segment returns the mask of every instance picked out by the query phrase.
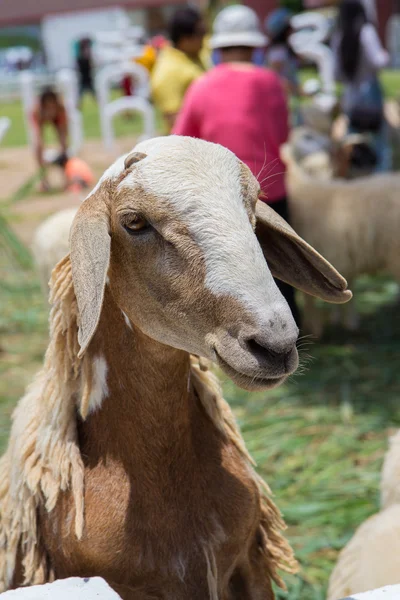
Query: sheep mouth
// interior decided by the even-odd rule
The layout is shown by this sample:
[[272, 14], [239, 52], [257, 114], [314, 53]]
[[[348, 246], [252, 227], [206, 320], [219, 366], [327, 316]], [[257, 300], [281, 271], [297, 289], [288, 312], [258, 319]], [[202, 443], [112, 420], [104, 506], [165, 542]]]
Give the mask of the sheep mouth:
[[248, 391], [252, 391], [269, 390], [279, 386], [286, 380], [289, 374], [282, 375], [274, 377], [269, 377], [251, 376], [240, 371], [235, 368], [221, 357], [221, 356], [215, 348], [214, 349], [217, 364], [226, 375], [238, 386]]

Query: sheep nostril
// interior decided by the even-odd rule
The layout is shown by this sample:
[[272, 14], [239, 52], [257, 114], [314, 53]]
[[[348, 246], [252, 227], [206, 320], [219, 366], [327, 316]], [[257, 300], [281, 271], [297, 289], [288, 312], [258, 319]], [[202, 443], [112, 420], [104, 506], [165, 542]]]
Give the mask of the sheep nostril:
[[279, 358], [285, 359], [289, 356], [293, 349], [293, 346], [287, 347], [283, 346], [278, 349], [274, 349], [269, 346], [260, 343], [254, 338], [246, 340], [246, 345], [249, 352], [254, 356], [259, 359], [272, 358], [274, 359]]

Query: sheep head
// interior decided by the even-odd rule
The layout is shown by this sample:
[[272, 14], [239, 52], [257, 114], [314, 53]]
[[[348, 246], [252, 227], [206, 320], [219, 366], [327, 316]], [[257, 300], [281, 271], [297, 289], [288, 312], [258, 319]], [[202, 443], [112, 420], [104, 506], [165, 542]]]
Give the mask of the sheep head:
[[270, 208], [258, 200], [259, 185], [248, 168], [229, 151], [218, 145], [189, 138], [172, 136], [149, 140], [138, 145], [133, 153], [120, 159], [106, 171], [96, 187], [80, 207], [72, 227], [70, 244], [73, 279], [80, 317], [79, 341], [82, 355], [93, 337], [99, 320], [107, 276], [114, 301], [136, 327], [154, 340], [216, 361], [235, 382], [248, 389], [268, 388], [278, 384], [297, 368], [298, 360], [296, 346], [298, 331], [288, 306], [274, 282], [273, 275], [305, 291], [329, 301], [342, 302], [351, 297], [344, 279]]

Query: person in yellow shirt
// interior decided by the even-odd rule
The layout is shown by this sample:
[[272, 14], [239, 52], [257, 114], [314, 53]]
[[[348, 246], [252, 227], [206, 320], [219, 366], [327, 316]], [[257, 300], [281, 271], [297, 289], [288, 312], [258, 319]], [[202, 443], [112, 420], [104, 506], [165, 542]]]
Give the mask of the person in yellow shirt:
[[212, 56], [212, 52], [210, 47], [210, 43], [211, 35], [208, 34], [204, 37], [202, 49], [200, 53], [200, 58], [203, 64], [206, 68], [208, 70], [213, 67]]
[[200, 13], [194, 7], [186, 7], [176, 10], [169, 24], [169, 35], [172, 45], [164, 48], [161, 52], [153, 69], [151, 80], [153, 101], [162, 113], [168, 132], [170, 132], [181, 107], [185, 93], [191, 83], [205, 72], [206, 66], [201, 57], [201, 53], [203, 46], [203, 40], [206, 33], [205, 23]]

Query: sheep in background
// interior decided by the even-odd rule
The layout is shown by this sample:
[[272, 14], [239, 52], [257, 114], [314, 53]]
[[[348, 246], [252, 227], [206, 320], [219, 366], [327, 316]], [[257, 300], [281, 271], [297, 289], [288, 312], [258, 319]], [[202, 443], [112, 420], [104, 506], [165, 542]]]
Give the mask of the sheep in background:
[[279, 570], [297, 570], [291, 549], [282, 535], [283, 521], [265, 486], [254, 470], [237, 426], [214, 376], [193, 355], [214, 361], [237, 385], [249, 390], [269, 389], [282, 383], [298, 367], [297, 326], [272, 276], [328, 301], [345, 302], [352, 296], [344, 279], [269, 207], [257, 199], [261, 189], [249, 169], [224, 147], [195, 139], [171, 136], [142, 142], [135, 150], [112, 165], [79, 208], [71, 229], [70, 253], [55, 268], [52, 275], [50, 339], [42, 370], [15, 409], [8, 448], [0, 461], [0, 590], [75, 576], [103, 576], [125, 600], [160, 598], [186, 600], [259, 598], [273, 600], [272, 580], [283, 586]]
[[[292, 223], [296, 231], [331, 262], [348, 279], [350, 287], [358, 275], [386, 272], [400, 282], [400, 174], [392, 173], [370, 176], [349, 181], [339, 179], [323, 181], [311, 178], [295, 160], [290, 145], [285, 145], [282, 149], [282, 159], [287, 165], [287, 185]], [[316, 336], [321, 335], [323, 327], [321, 311], [317, 309], [315, 300], [305, 295], [304, 328]], [[358, 325], [358, 318], [352, 301], [342, 316], [343, 325], [350, 329], [356, 329]], [[336, 310], [333, 317], [338, 317]]]
[[47, 299], [49, 292], [49, 283], [54, 266], [69, 252], [69, 235], [71, 226], [78, 209], [78, 208], [65, 209], [53, 214], [40, 224], [35, 232], [32, 244], [32, 251], [40, 279], [41, 287]]
[[292, 130], [290, 136], [289, 144], [294, 158], [310, 176], [325, 180], [332, 178], [334, 173], [333, 156], [333, 146], [331, 138], [305, 126], [301, 126]]
[[293, 129], [290, 135], [289, 144], [294, 158], [307, 174], [313, 177], [325, 180], [337, 177], [352, 179], [372, 174], [376, 165], [377, 157], [369, 141], [368, 136], [356, 134], [350, 134], [337, 141], [328, 136], [307, 127], [303, 126]]
[[381, 507], [380, 512], [372, 516], [359, 526], [353, 537], [341, 552], [337, 563], [330, 578], [328, 594], [328, 600], [334, 600], [388, 585], [400, 583], [400, 431], [390, 439], [390, 447], [385, 458], [381, 481]]
[[331, 180], [334, 175], [334, 168], [332, 158], [328, 152], [323, 151], [319, 151], [308, 155], [307, 155], [298, 162], [302, 169], [311, 177], [321, 180]]

